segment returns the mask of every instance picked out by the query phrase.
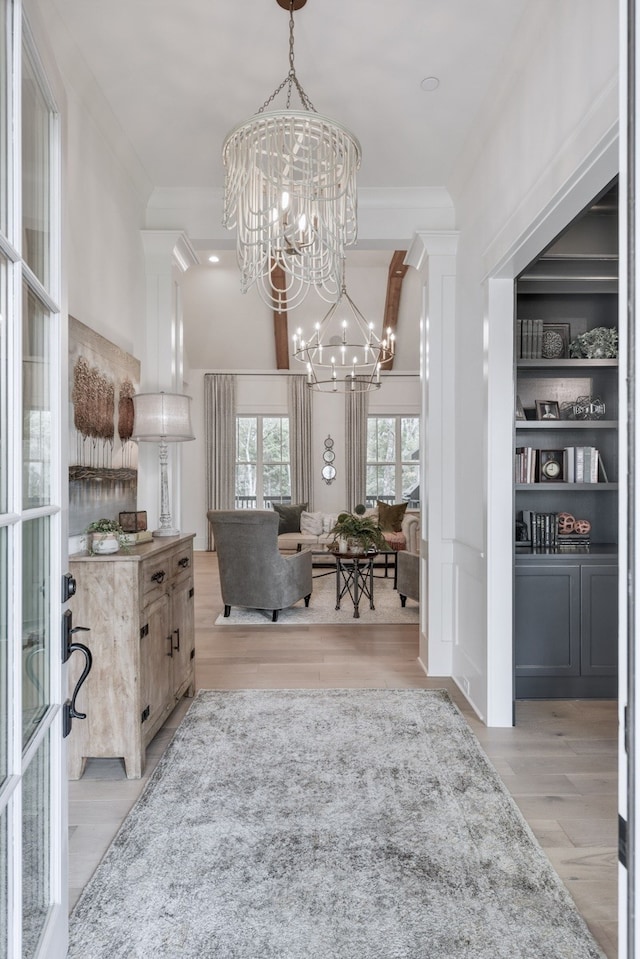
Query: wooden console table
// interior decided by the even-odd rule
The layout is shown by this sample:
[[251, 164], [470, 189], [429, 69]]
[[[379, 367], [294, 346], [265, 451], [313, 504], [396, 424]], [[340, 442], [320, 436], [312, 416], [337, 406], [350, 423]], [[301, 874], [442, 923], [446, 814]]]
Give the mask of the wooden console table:
[[[70, 557], [70, 570], [77, 582], [77, 591], [70, 604], [75, 623], [91, 628], [82, 638], [93, 655], [93, 667], [78, 696], [78, 709], [87, 714], [87, 719], [75, 721], [68, 742], [68, 772], [71, 779], [81, 778], [87, 758], [123, 757], [127, 778], [140, 778], [144, 767], [146, 747], [183, 695], [194, 694], [194, 633], [193, 534], [185, 536], [163, 537], [115, 554], [98, 556], [77, 554]], [[74, 687], [80, 667], [70, 660], [70, 690]]]

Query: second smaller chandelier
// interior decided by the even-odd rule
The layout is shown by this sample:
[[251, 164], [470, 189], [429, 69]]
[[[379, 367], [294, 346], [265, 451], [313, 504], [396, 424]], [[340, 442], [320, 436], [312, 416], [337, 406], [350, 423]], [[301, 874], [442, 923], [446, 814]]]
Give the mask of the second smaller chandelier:
[[307, 340], [299, 328], [293, 336], [293, 356], [306, 366], [306, 380], [308, 388], [320, 392], [363, 392], [380, 388], [383, 368], [395, 356], [395, 337], [389, 327], [382, 339], [374, 333], [373, 323], [368, 323], [347, 292], [343, 282], [340, 296], [318, 323]]

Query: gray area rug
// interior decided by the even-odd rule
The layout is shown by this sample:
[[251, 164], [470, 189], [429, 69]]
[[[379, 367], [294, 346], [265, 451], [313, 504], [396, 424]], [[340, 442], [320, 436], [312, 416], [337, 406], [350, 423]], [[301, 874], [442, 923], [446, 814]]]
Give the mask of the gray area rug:
[[[317, 624], [363, 624], [419, 624], [419, 605], [409, 598], [403, 608], [397, 591], [393, 589], [393, 571], [387, 579], [383, 575], [374, 577], [374, 610], [370, 610], [368, 598], [362, 596], [359, 605], [360, 618], [354, 618], [354, 605], [348, 594], [341, 599], [341, 610], [336, 610], [336, 583], [334, 570], [324, 576], [317, 576], [318, 570], [314, 569], [313, 590], [309, 607], [305, 607], [303, 599], [291, 607], [280, 612], [277, 625], [303, 626]], [[215, 625], [271, 625], [271, 610], [256, 610], [232, 607], [231, 614], [227, 619], [221, 614], [216, 618]]]
[[208, 691], [199, 693], [163, 759], [76, 906], [71, 919], [69, 959], [461, 959], [603, 959], [568, 894], [455, 706], [443, 690], [283, 690], [279, 691]]

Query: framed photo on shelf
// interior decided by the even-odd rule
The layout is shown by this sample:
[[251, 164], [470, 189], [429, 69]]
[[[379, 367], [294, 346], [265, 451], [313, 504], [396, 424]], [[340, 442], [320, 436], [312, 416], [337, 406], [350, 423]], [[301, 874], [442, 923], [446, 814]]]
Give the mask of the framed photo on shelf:
[[546, 322], [543, 324], [542, 343], [542, 349], [541, 356], [545, 359], [565, 359], [569, 357], [570, 332], [570, 323], [556, 323]]
[[538, 481], [542, 483], [545, 482], [564, 482], [564, 472], [563, 468], [564, 450], [540, 450], [538, 457]]
[[558, 401], [542, 400], [536, 400], [535, 403], [537, 420], [560, 420], [560, 413]]

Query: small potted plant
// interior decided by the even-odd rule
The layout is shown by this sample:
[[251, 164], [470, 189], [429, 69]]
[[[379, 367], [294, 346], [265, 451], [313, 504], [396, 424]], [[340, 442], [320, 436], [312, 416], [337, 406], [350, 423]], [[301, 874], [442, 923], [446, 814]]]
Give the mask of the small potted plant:
[[88, 547], [90, 554], [109, 554], [117, 552], [123, 543], [124, 532], [121, 526], [117, 521], [102, 518], [89, 524], [86, 530]]
[[365, 507], [361, 503], [355, 508], [353, 513], [343, 512], [338, 515], [337, 522], [330, 532], [335, 538], [329, 547], [338, 551], [364, 554], [371, 550], [383, 551], [387, 549], [387, 544], [380, 526], [373, 517], [365, 515]]

